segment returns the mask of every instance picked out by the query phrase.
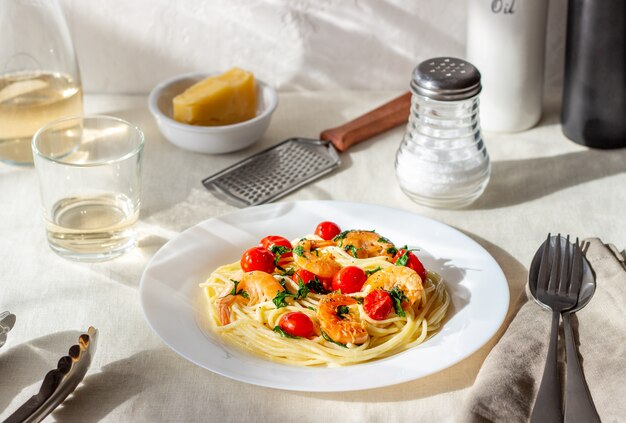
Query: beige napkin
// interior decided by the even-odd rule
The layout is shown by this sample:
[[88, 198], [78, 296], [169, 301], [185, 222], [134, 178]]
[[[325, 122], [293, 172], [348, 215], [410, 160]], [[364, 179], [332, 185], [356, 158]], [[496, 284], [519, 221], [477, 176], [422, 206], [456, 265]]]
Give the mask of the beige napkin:
[[[594, 296], [588, 305], [572, 317], [574, 336], [577, 341], [584, 373], [597, 410], [603, 422], [626, 422], [626, 314], [626, 269], [623, 258], [613, 246], [606, 245], [596, 238], [586, 240], [590, 243], [586, 256], [596, 274], [597, 288]], [[550, 325], [550, 313], [540, 308], [527, 293], [520, 309], [503, 336], [487, 357], [470, 392], [462, 419], [475, 422], [493, 421], [500, 422], [524, 422], [528, 420], [542, 375], [548, 346]], [[563, 374], [565, 364], [564, 347], [559, 345], [559, 365]]]

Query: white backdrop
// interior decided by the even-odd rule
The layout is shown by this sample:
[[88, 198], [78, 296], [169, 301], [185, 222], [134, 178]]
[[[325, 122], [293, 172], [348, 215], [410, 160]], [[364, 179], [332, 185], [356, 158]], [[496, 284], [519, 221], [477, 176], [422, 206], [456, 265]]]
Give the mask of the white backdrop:
[[[342, 89], [407, 90], [411, 71], [418, 62], [433, 57], [447, 55], [465, 57], [466, 4], [463, 0], [149, 0], [61, 0], [76, 47], [85, 90], [89, 92], [118, 93], [147, 93], [158, 81], [177, 73], [202, 70], [224, 70], [236, 65], [251, 70], [260, 78], [282, 90], [329, 90]], [[546, 88], [559, 90], [562, 76], [566, 0], [552, 0], [550, 7], [546, 72]]]

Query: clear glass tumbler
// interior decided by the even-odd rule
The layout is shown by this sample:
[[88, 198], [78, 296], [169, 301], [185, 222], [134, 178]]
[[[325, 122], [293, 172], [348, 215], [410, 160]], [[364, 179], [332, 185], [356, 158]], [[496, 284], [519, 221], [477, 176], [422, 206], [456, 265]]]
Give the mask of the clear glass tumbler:
[[31, 146], [32, 137], [39, 128], [50, 121], [66, 116], [80, 115], [83, 111], [82, 92], [79, 70], [71, 37], [61, 9], [56, 0], [1, 0], [0, 8], [0, 161], [21, 165], [32, 165], [33, 161]]
[[141, 186], [141, 175], [144, 135], [139, 128], [121, 119], [107, 116], [84, 116], [61, 119], [50, 123], [41, 128], [33, 137], [32, 146], [35, 167], [38, 173], [48, 242], [51, 248], [62, 257], [82, 261], [103, 261], [119, 256], [136, 244], [134, 226], [139, 217]]

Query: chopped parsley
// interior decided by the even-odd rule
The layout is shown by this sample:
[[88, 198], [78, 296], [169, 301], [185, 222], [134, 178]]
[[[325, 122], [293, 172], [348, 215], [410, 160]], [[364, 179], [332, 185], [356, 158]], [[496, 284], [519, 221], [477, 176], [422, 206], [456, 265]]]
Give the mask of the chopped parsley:
[[398, 316], [403, 317], [407, 317], [402, 307], [402, 301], [408, 301], [408, 297], [404, 293], [403, 291], [396, 286], [395, 286], [387, 293], [389, 293], [394, 304], [394, 310]]
[[287, 306], [286, 299], [286, 298], [291, 296], [294, 294], [291, 294], [286, 291], [279, 291], [273, 299], [272, 301], [276, 307], [276, 308], [280, 308], [285, 307]]
[[344, 315], [349, 313], [349, 307], [344, 305], [342, 305], [337, 308], [337, 317], [341, 318], [339, 319], [344, 319]]
[[397, 266], [406, 266], [407, 262], [408, 264], [409, 256], [409, 251], [407, 250], [398, 258], [395, 264]]
[[342, 347], [347, 348], [346, 344], [340, 343], [336, 341], [335, 341], [331, 338], [323, 331], [321, 331], [322, 337], [327, 341], [333, 343]]
[[247, 292], [241, 289], [237, 291], [237, 287], [240, 282], [241, 281], [236, 281], [231, 279], [231, 280], [234, 284], [233, 288], [232, 289], [229, 293], [228, 295], [232, 295], [234, 296], [239, 295], [246, 299], [250, 298], [249, 297]]
[[293, 268], [285, 269], [281, 269], [281, 271], [280, 275], [283, 276], [291, 276], [295, 273], [295, 269], [292, 267]]
[[275, 256], [274, 264], [279, 270], [284, 271], [284, 268], [283, 268], [279, 265], [279, 261], [281, 257], [281, 255], [283, 255], [292, 251], [291, 249], [286, 247], [277, 245], [273, 245], [270, 249], [270, 252], [274, 254]]
[[297, 292], [294, 294], [287, 291], [282, 291], [278, 292], [272, 301], [276, 307], [276, 308], [280, 308], [285, 307], [288, 305], [286, 301], [287, 298], [292, 298], [295, 300], [306, 298], [309, 292], [308, 286], [301, 281], [299, 283]]
[[293, 254], [299, 256], [303, 256], [304, 252], [304, 247], [300, 245], [297, 245], [293, 250]]
[[378, 240], [379, 243], [385, 243], [392, 244], [392, 242], [388, 239], [385, 237], [381, 236]]
[[354, 246], [352, 245], [348, 245], [343, 248], [343, 249], [355, 258], [358, 258], [357, 253], [358, 249]]
[[336, 243], [339, 242], [339, 247], [342, 247], [343, 243], [343, 241], [349, 232], [351, 232], [351, 230], [346, 230], [335, 236], [332, 240], [332, 241]]
[[417, 251], [417, 249], [409, 249], [406, 245], [401, 248], [401, 250], [404, 250], [403, 254], [398, 258], [395, 264], [397, 266], [406, 266], [409, 260], [410, 255], [409, 254], [413, 251]]
[[[310, 291], [316, 293], [321, 294], [325, 294], [329, 292], [323, 287], [323, 285], [315, 275], [314, 279], [309, 281], [307, 285]], [[301, 277], [299, 281], [302, 281]]]
[[370, 270], [365, 270], [365, 273], [367, 277], [368, 277], [377, 272], [383, 269], [379, 266], [377, 268]]
[[387, 253], [393, 256], [395, 256], [397, 254], [398, 250], [396, 247], [392, 246], [393, 247], [388, 247], [386, 250]]
[[273, 331], [281, 335], [281, 337], [288, 338], [296, 339], [300, 338], [300, 337], [288, 334], [281, 328], [278, 325], [273, 328]]

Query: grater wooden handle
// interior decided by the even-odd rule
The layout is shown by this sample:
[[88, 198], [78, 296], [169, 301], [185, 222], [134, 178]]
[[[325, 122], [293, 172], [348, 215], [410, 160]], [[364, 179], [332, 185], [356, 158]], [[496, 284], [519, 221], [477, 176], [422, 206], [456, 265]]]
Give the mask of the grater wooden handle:
[[411, 99], [411, 92], [406, 93], [363, 115], [349, 122], [335, 128], [327, 129], [322, 132], [320, 136], [322, 140], [330, 141], [339, 151], [343, 152], [353, 145], [366, 140], [385, 131], [407, 122], [410, 111]]

